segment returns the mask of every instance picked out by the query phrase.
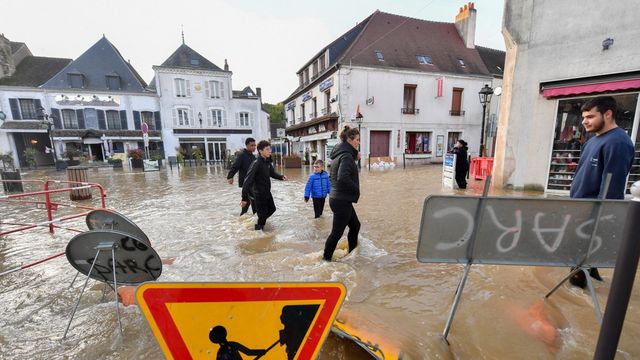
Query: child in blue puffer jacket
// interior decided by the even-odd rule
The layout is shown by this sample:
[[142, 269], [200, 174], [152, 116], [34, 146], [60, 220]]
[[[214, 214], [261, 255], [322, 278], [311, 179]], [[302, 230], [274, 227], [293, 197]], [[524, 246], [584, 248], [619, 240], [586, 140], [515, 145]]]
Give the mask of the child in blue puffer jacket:
[[324, 169], [324, 164], [322, 160], [316, 160], [313, 165], [314, 173], [309, 178], [305, 187], [305, 191], [304, 198], [307, 203], [310, 197], [313, 199], [315, 218], [321, 217], [323, 210], [326, 196], [331, 192], [331, 184], [329, 175]]

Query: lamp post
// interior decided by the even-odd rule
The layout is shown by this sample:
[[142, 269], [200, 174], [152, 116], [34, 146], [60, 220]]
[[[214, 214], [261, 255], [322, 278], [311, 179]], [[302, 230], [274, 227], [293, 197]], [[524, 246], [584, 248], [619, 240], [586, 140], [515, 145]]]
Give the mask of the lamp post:
[[55, 150], [55, 147], [52, 136], [51, 131], [54, 128], [53, 117], [43, 111], [46, 109], [42, 108], [42, 107], [37, 110], [42, 114], [43, 118], [42, 122], [47, 126], [47, 135], [49, 139], [51, 147], [51, 151], [53, 158], [54, 166], [57, 170], [57, 158]]
[[489, 104], [493, 93], [493, 89], [486, 83], [479, 93], [479, 99], [483, 109], [482, 119], [481, 132], [480, 146], [479, 151], [479, 156], [482, 157], [484, 156], [484, 136], [485, 138], [484, 130], [485, 124], [486, 108], [487, 104]]
[[[359, 110], [359, 105], [355, 116], [355, 122], [357, 123], [358, 127], [358, 132], [361, 139], [362, 139], [362, 137], [360, 133], [361, 131], [361, 125], [363, 121], [363, 116]], [[362, 155], [360, 153], [360, 156], [358, 160], [358, 167], [360, 170], [361, 166], [361, 159]], [[358, 146], [358, 152], [360, 152], [360, 143]]]

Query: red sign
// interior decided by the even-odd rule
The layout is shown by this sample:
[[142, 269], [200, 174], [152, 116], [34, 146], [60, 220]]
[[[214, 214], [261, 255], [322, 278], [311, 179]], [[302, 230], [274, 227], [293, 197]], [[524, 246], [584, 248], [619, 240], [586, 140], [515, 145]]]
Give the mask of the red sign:
[[148, 134], [149, 128], [148, 129], [148, 124], [146, 122], [142, 122], [141, 127], [141, 128], [143, 134]]
[[[240, 358], [241, 354], [265, 360], [277, 359], [308, 360], [315, 359], [321, 345], [329, 331], [345, 295], [344, 285], [337, 283], [166, 283], [148, 282], [139, 286], [136, 293], [137, 301], [161, 347], [167, 359], [185, 359], [221, 357]], [[238, 344], [232, 349], [226, 344]]]
[[444, 77], [438, 77], [437, 80], [437, 92], [436, 97], [442, 97], [443, 95]]

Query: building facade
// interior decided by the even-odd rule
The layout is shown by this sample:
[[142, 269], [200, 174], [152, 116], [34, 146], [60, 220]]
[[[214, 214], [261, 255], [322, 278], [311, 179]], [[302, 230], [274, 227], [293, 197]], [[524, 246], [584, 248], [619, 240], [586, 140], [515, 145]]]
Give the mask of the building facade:
[[232, 90], [232, 74], [226, 61], [223, 70], [183, 43], [168, 59], [158, 66], [154, 66], [155, 76], [152, 85], [160, 100], [161, 111], [164, 117], [163, 135], [167, 156], [175, 156], [179, 147], [186, 153], [187, 158], [191, 158], [194, 150], [198, 149], [207, 161], [223, 161], [228, 154], [244, 147], [245, 138], [252, 137], [258, 140], [270, 138], [268, 115], [262, 109], [260, 87], [253, 91], [249, 86], [240, 91]]
[[[637, 5], [631, 1], [586, 3], [574, 0], [560, 2], [546, 1], [535, 1], [513, 0], [505, 3], [503, 32], [507, 49], [503, 93], [500, 106], [500, 118], [494, 167], [494, 180], [498, 186], [543, 190], [553, 193], [567, 194], [579, 159], [582, 145], [589, 138], [581, 124], [580, 106], [591, 97], [605, 94], [613, 96], [617, 100], [619, 109], [616, 118], [618, 125], [627, 131], [633, 142], [638, 145], [637, 133], [640, 120], [639, 94], [640, 90], [640, 48], [638, 44], [637, 17], [631, 9]], [[640, 179], [640, 163], [635, 161], [629, 179], [629, 184]], [[612, 20], [606, 26], [593, 26], [600, 23], [603, 15]]]
[[[478, 91], [486, 84], [493, 86], [498, 78], [488, 67], [474, 43], [476, 10], [469, 4], [460, 10], [455, 23], [439, 23], [404, 17], [377, 11], [323, 49], [298, 71], [299, 87], [284, 102], [288, 120], [287, 135], [293, 142], [293, 150], [310, 159], [325, 159], [339, 129], [345, 124], [361, 128], [361, 151], [363, 158], [382, 158], [395, 161], [420, 162], [441, 162], [444, 154], [460, 139], [464, 139], [470, 144], [470, 152], [478, 153], [483, 109], [478, 100]], [[361, 116], [355, 117], [358, 109]]]

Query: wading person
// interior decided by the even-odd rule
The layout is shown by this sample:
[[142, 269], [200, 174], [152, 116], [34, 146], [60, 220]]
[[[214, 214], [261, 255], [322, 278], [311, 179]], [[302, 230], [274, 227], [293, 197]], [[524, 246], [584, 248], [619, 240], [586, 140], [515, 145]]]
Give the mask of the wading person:
[[[227, 176], [228, 183], [233, 185], [233, 179], [236, 173], [238, 173], [238, 186], [242, 189], [245, 178], [249, 168], [256, 158], [254, 154], [256, 147], [255, 139], [250, 137], [245, 140], [245, 149], [236, 158]], [[253, 195], [249, 194], [249, 202], [246, 206], [242, 207], [241, 215], [245, 214], [248, 210], [250, 204], [254, 214], [256, 211], [255, 203], [253, 199]]]
[[[588, 101], [581, 107], [582, 115], [582, 124], [586, 131], [595, 135], [586, 142], [582, 149], [579, 162], [570, 190], [570, 198], [589, 198], [624, 199], [627, 178], [634, 160], [634, 145], [626, 131], [617, 126], [615, 118], [617, 107], [615, 98], [608, 96], [594, 98]], [[570, 280], [571, 284], [582, 288], [586, 287], [586, 278], [583, 271], [578, 271]], [[597, 268], [590, 268], [590, 276], [601, 281]], [[607, 193], [604, 194], [605, 180], [608, 174], [612, 175]]]
[[326, 196], [331, 192], [331, 182], [328, 173], [324, 169], [324, 162], [321, 160], [316, 160], [313, 165], [314, 173], [309, 178], [305, 187], [304, 198], [306, 203], [311, 196], [313, 202], [315, 218], [319, 218], [323, 212]]
[[456, 154], [455, 179], [459, 188], [462, 189], [466, 189], [467, 185], [466, 176], [469, 169], [469, 165], [467, 155], [467, 151], [468, 149], [467, 144], [463, 139], [459, 139], [454, 146], [452, 153]]
[[258, 221], [255, 226], [255, 230], [263, 230], [266, 220], [277, 210], [271, 192], [271, 178], [282, 180], [287, 180], [287, 177], [276, 172], [273, 166], [271, 156], [271, 147], [268, 141], [262, 140], [257, 144], [258, 154], [258, 158], [252, 163], [246, 176], [244, 182], [242, 189], [242, 200], [240, 204], [243, 208], [249, 204], [249, 198], [252, 193], [255, 199]]
[[340, 135], [341, 143], [334, 147], [331, 156], [331, 179], [332, 187], [329, 199], [330, 207], [334, 215], [331, 232], [326, 241], [323, 256], [324, 260], [331, 261], [338, 242], [347, 226], [349, 226], [348, 237], [349, 253], [357, 247], [360, 223], [352, 203], [357, 203], [360, 195], [359, 182], [359, 175], [356, 161], [360, 156], [358, 149], [360, 142], [360, 135], [358, 130], [347, 125], [343, 129]]

